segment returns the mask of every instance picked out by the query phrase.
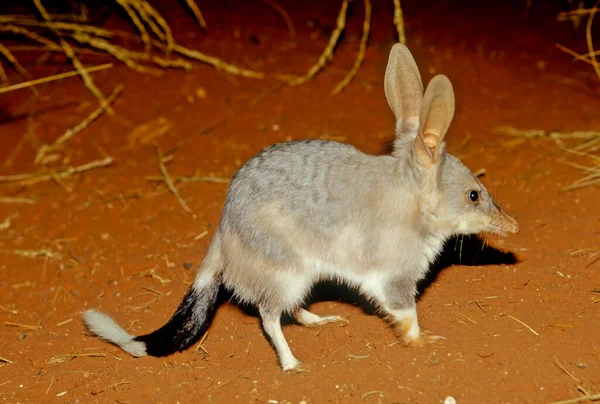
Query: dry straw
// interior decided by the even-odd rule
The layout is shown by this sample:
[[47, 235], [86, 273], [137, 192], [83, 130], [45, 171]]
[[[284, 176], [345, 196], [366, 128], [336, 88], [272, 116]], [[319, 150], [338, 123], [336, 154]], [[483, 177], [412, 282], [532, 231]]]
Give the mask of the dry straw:
[[583, 174], [583, 176], [575, 180], [570, 184], [559, 189], [563, 192], [570, 191], [584, 187], [600, 185], [600, 131], [583, 131], [569, 132], [547, 131], [535, 129], [533, 130], [523, 130], [508, 126], [495, 127], [494, 132], [503, 135], [533, 140], [545, 139], [554, 141], [556, 145], [570, 156], [582, 161], [583, 164], [570, 160], [563, 159], [562, 162], [580, 170]]
[[[87, 10], [81, 5], [80, 14], [58, 15], [49, 14], [41, 0], [33, 0], [42, 21], [34, 16], [6, 15], [0, 17], [0, 31], [12, 34], [40, 45], [20, 47], [14, 49], [64, 53], [78, 73], [86, 87], [103, 105], [107, 104], [103, 94], [89, 74], [90, 70], [85, 68], [78, 55], [92, 53], [107, 54], [133, 70], [145, 73], [161, 73], [160, 69], [175, 68], [192, 69], [192, 64], [186, 60], [196, 60], [233, 75], [259, 79], [265, 77], [264, 73], [241, 67], [194, 49], [183, 46], [174, 39], [172, 29], [162, 15], [146, 0], [115, 0], [116, 4], [124, 11], [137, 34], [98, 27], [87, 24]], [[311, 80], [333, 59], [335, 48], [346, 26], [346, 20], [349, 0], [343, 0], [336, 21], [336, 26], [324, 50], [315, 63], [303, 76], [292, 78], [286, 77], [285, 81], [290, 85], [298, 85]], [[334, 89], [332, 93], [337, 94], [356, 76], [365, 56], [370, 27], [371, 4], [370, 0], [364, 0], [365, 16], [359, 52], [354, 65], [348, 74]], [[295, 38], [296, 32], [292, 19], [282, 6], [275, 0], [260, 0], [275, 10], [285, 22], [291, 39]], [[393, 22], [400, 42], [406, 43], [403, 15], [400, 0], [393, 0], [394, 8]], [[24, 78], [29, 79], [29, 75], [9, 48], [0, 43], [0, 55]], [[185, 3], [201, 28], [207, 30], [207, 23], [200, 9], [194, 0], [186, 0]], [[128, 49], [118, 42], [128, 43], [135, 42], [141, 43], [143, 50]], [[0, 63], [0, 80], [4, 86], [8, 80], [5, 70]], [[112, 113], [110, 105], [105, 112]], [[159, 70], [147, 65], [155, 65]]]
[[308, 71], [305, 75], [293, 79], [288, 82], [290, 85], [294, 86], [302, 84], [314, 78], [325, 65], [333, 59], [333, 51], [337, 43], [339, 38], [345, 27], [346, 23], [346, 16], [348, 5], [348, 0], [344, 0], [343, 2], [336, 21], [336, 27], [333, 32], [326, 47], [316, 62]]
[[361, 40], [358, 54], [354, 65], [352, 69], [340, 83], [336, 86], [332, 92], [334, 95], [340, 92], [345, 86], [349, 84], [352, 79], [356, 76], [364, 59], [366, 51], [368, 39], [370, 31], [371, 12], [372, 8], [370, 0], [364, 0], [365, 16], [363, 26], [363, 34]]

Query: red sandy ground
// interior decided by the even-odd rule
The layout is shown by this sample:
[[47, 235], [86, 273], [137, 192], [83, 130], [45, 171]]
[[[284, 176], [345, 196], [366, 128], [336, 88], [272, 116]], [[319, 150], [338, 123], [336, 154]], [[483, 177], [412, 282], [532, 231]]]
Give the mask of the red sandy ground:
[[[143, 334], [162, 325], [174, 311], [204, 255], [219, 219], [227, 185], [218, 183], [180, 183], [179, 192], [197, 216], [186, 213], [165, 186], [146, 179], [159, 174], [153, 141], [165, 152], [185, 141], [166, 166], [173, 176], [196, 175], [230, 178], [239, 166], [266, 145], [290, 139], [328, 138], [346, 141], [368, 153], [383, 154], [393, 138], [393, 118], [384, 98], [382, 81], [388, 53], [394, 41], [391, 1], [374, 3], [374, 28], [365, 62], [357, 78], [337, 97], [329, 93], [354, 63], [362, 22], [362, 4], [356, 2], [334, 61], [315, 80], [301, 86], [281, 88], [273, 73], [304, 73], [325, 46], [337, 15], [338, 2], [316, 3], [299, 10], [291, 0], [281, 3], [291, 15], [299, 35], [293, 41], [279, 16], [264, 2], [227, 2], [203, 6], [210, 30], [201, 35], [183, 6], [164, 11], [181, 42], [240, 65], [271, 73], [263, 81], [230, 76], [197, 62], [195, 72], [170, 71], [159, 77], [135, 73], [121, 65], [93, 76], [106, 94], [121, 82], [126, 88], [114, 105], [116, 116], [105, 115], [65, 145], [72, 166], [113, 155], [115, 164], [63, 179], [70, 192], [50, 181], [29, 186], [1, 185], [1, 195], [36, 198], [35, 205], [0, 204], [0, 221], [14, 214], [9, 227], [0, 231], [0, 356], [11, 362], [0, 364], [0, 400], [7, 403], [76, 402], [186, 403], [193, 402], [440, 402], [450, 394], [460, 403], [539, 403], [581, 397], [578, 387], [600, 393], [600, 261], [590, 264], [589, 255], [600, 248], [599, 189], [593, 187], [560, 194], [559, 190], [582, 174], [559, 160], [566, 156], [549, 140], [524, 141], [492, 133], [498, 125], [566, 131], [600, 128], [599, 84], [590, 66], [573, 62], [553, 46], [557, 40], [585, 52], [584, 31], [552, 21], [557, 11], [538, 4], [529, 20], [523, 17], [524, 2], [462, 5], [405, 3], [408, 41], [426, 81], [436, 72], [446, 73], [454, 83], [457, 100], [456, 118], [448, 136], [448, 148], [474, 170], [487, 169], [484, 181], [499, 203], [520, 222], [521, 234], [505, 239], [490, 239], [491, 245], [519, 256], [517, 265], [450, 266], [440, 272], [421, 297], [418, 306], [422, 329], [448, 338], [422, 348], [402, 348], [385, 322], [356, 305], [336, 299], [313, 304], [315, 313], [337, 313], [349, 319], [349, 326], [308, 329], [291, 323], [283, 329], [295, 355], [312, 368], [309, 373], [283, 373], [255, 315], [227, 302], [221, 306], [203, 344], [209, 356], [194, 347], [166, 358], [135, 358], [85, 333], [79, 314], [86, 308], [101, 308], [134, 333]], [[47, 144], [88, 115], [97, 105], [77, 78], [40, 86], [41, 98], [34, 104], [27, 90], [1, 95], [2, 116], [0, 161], [5, 161], [28, 131]], [[34, 171], [34, 145], [27, 143], [2, 175]], [[145, 143], [130, 133], [141, 125], [156, 126], [170, 121], [172, 129]], [[31, 72], [40, 77], [66, 69], [61, 59], [53, 59]], [[11, 250], [51, 250], [57, 258], [25, 258]], [[123, 19], [110, 17], [107, 27], [124, 28]], [[107, 58], [87, 56], [86, 65], [106, 62]], [[202, 130], [223, 119], [223, 124], [206, 133]]]

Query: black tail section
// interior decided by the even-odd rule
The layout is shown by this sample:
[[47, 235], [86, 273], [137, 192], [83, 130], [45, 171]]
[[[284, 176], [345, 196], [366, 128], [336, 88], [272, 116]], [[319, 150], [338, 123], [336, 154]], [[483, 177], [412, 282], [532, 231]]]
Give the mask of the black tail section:
[[217, 280], [209, 285], [203, 286], [202, 290], [198, 290], [195, 286], [190, 287], [175, 313], [165, 325], [150, 334], [136, 337], [135, 340], [145, 343], [147, 355], [158, 357], [166, 356], [175, 352], [185, 350], [202, 337], [209, 327], [213, 319], [217, 306], [216, 302], [220, 284]]

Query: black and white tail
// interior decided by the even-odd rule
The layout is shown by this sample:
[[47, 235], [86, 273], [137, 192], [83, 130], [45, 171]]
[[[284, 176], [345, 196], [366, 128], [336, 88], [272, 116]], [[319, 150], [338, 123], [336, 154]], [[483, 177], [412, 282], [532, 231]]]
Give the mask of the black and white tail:
[[118, 346], [135, 357], [148, 355], [157, 357], [166, 356], [175, 352], [185, 350], [202, 337], [209, 327], [216, 309], [216, 302], [221, 280], [218, 255], [215, 248], [211, 248], [193, 284], [188, 290], [179, 306], [173, 315], [165, 325], [151, 333], [137, 337], [130, 334], [108, 316], [95, 310], [86, 311], [83, 315], [84, 322], [87, 328], [99, 337]]

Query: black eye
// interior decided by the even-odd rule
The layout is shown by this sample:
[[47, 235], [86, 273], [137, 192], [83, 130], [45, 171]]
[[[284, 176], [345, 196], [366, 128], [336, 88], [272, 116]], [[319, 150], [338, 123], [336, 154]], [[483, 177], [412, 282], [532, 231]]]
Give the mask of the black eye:
[[474, 203], [478, 202], [479, 198], [479, 192], [475, 190], [472, 190], [468, 192], [468, 197], [469, 201]]

